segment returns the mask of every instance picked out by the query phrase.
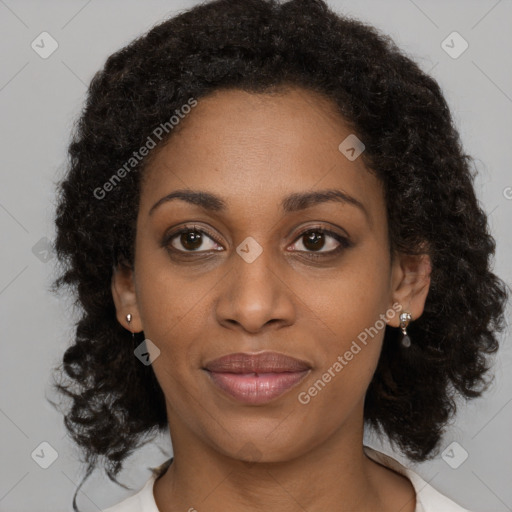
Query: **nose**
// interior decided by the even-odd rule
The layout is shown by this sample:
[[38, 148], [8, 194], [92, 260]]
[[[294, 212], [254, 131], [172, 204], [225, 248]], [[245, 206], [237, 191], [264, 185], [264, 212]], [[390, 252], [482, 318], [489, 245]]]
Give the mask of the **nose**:
[[233, 252], [230, 272], [225, 276], [219, 288], [219, 296], [216, 303], [216, 316], [220, 324], [226, 327], [242, 329], [250, 333], [257, 333], [272, 326], [279, 328], [293, 324], [295, 320], [296, 309], [294, 305], [293, 294], [289, 283], [286, 283], [284, 274], [274, 255], [269, 251], [264, 250], [257, 259], [249, 263], [237, 254]]

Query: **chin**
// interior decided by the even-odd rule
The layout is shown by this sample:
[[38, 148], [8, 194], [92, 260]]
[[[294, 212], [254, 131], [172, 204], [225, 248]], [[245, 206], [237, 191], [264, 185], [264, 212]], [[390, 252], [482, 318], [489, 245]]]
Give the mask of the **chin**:
[[221, 440], [210, 440], [210, 444], [216, 447], [218, 451], [234, 459], [249, 463], [272, 463], [285, 462], [293, 459], [308, 451], [312, 444], [312, 440], [304, 438], [304, 434], [298, 425], [296, 429], [287, 424], [286, 435], [274, 424], [271, 429], [262, 428], [255, 423], [250, 427], [231, 432], [231, 436], [226, 436]]

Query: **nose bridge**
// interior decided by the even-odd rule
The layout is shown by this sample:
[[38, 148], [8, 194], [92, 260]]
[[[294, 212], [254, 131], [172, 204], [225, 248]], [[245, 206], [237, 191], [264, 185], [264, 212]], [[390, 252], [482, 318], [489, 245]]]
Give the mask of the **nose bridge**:
[[254, 306], [260, 302], [269, 305], [273, 300], [273, 295], [276, 291], [276, 264], [274, 252], [272, 248], [263, 246], [252, 237], [248, 237], [236, 247], [236, 255], [233, 254], [234, 275], [233, 290], [239, 302], [248, 300], [254, 303]]
[[248, 236], [236, 248], [236, 252], [233, 252], [231, 264], [233, 266], [217, 306], [217, 314], [220, 321], [234, 321], [242, 325], [246, 330], [256, 331], [272, 319], [290, 321], [293, 314], [293, 309], [288, 290], [279, 277], [279, 263], [273, 248], [265, 247], [253, 238]]

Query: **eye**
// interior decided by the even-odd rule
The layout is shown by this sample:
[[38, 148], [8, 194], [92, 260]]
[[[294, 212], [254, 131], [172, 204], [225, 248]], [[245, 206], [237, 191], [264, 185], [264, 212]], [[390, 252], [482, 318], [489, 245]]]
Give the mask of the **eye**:
[[[309, 257], [314, 257], [330, 256], [338, 253], [352, 245], [350, 241], [345, 237], [337, 233], [321, 227], [315, 227], [302, 232], [296, 242], [291, 247], [300, 252], [306, 252]], [[298, 247], [293, 246], [298, 245]]]
[[203, 229], [200, 229], [195, 226], [185, 226], [182, 229], [167, 236], [164, 241], [164, 245], [169, 245], [178, 252], [205, 252], [213, 250], [222, 250], [222, 247], [219, 248], [218, 244], [212, 235]]
[[[302, 232], [291, 247], [294, 251], [306, 253], [308, 257], [313, 258], [325, 257], [335, 255], [352, 245], [348, 238], [322, 227], [314, 227]], [[211, 251], [220, 251], [224, 249], [217, 240], [215, 236], [203, 228], [199, 228], [196, 226], [184, 226], [179, 230], [168, 235], [163, 240], [162, 245], [173, 251], [180, 253], [203, 253]]]

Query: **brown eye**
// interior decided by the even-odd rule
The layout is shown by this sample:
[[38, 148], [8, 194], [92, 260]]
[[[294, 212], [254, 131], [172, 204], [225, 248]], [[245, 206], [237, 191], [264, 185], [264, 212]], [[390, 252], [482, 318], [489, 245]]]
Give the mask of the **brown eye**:
[[325, 244], [325, 238], [324, 234], [317, 231], [311, 231], [303, 235], [303, 245], [309, 250], [315, 251], [321, 249]]
[[201, 229], [194, 227], [185, 227], [180, 230], [165, 237], [163, 244], [165, 246], [170, 246], [169, 248], [175, 251], [183, 253], [189, 253], [196, 252], [200, 253], [215, 250], [222, 250], [218, 243], [213, 239], [212, 235]]
[[[347, 238], [329, 230], [322, 228], [310, 228], [310, 229], [302, 233], [294, 244], [294, 246], [298, 244], [299, 247], [293, 247], [297, 252], [304, 252], [310, 257], [315, 257], [328, 256], [337, 254], [346, 248], [351, 247], [352, 243]], [[300, 248], [301, 244], [305, 249]], [[325, 248], [327, 250], [321, 250]]]
[[194, 231], [188, 231], [180, 234], [180, 242], [184, 248], [188, 250], [192, 250], [192, 251], [197, 249], [201, 246], [202, 242], [202, 236], [200, 232]]

